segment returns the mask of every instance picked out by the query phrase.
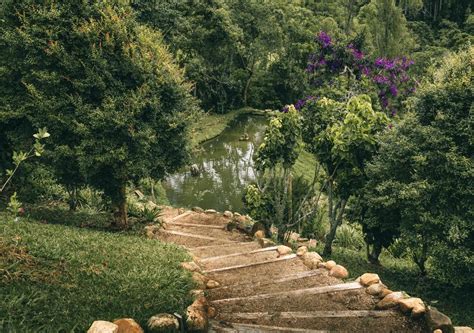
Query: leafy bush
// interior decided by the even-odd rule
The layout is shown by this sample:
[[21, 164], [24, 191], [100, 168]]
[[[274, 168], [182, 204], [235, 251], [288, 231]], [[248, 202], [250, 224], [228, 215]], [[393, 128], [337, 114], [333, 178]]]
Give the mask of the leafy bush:
[[368, 241], [373, 247], [373, 257], [376, 261], [383, 247], [388, 247], [396, 238], [401, 238], [409, 254], [423, 274], [434, 273], [443, 281], [458, 286], [472, 283], [474, 255], [474, 205], [474, 194], [472, 187], [474, 180], [474, 144], [472, 128], [474, 111], [472, 100], [473, 92], [474, 46], [446, 57], [441, 66], [434, 71], [431, 80], [425, 84], [411, 102], [413, 111], [380, 138], [380, 151], [367, 167], [368, 180], [360, 201], [360, 219]]
[[340, 226], [336, 235], [334, 242], [337, 246], [344, 248], [356, 250], [361, 250], [365, 245], [362, 230], [356, 226], [348, 224], [344, 224]]
[[129, 182], [136, 182], [145, 177], [160, 179], [184, 164], [188, 156], [188, 119], [191, 114], [198, 111], [197, 101], [190, 93], [191, 85], [184, 81], [184, 74], [175, 63], [159, 32], [139, 23], [132, 8], [123, 2], [80, 2], [69, 0], [57, 2], [18, 1], [6, 0], [0, 4], [0, 45], [7, 51], [0, 53], [0, 99], [8, 102], [1, 104], [0, 128], [10, 129], [4, 135], [8, 145], [30, 134], [29, 128], [48, 126], [55, 139], [51, 146], [48, 163], [53, 167], [58, 179], [69, 190], [89, 185], [105, 193], [116, 210], [116, 224], [123, 227], [127, 226], [126, 187]]

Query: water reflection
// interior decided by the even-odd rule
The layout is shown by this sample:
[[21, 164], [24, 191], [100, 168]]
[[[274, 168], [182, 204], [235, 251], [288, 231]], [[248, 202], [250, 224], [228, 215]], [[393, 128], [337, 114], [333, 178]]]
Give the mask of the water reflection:
[[[199, 206], [203, 208], [213, 208], [221, 211], [225, 210], [242, 211], [242, 193], [246, 185], [255, 179], [252, 156], [258, 146], [262, 142], [267, 120], [263, 117], [246, 115], [236, 119], [221, 136], [202, 145], [202, 150], [194, 157], [193, 161], [198, 167], [201, 174], [197, 177], [192, 176], [189, 168], [167, 178], [164, 183], [168, 198], [171, 204], [186, 207]], [[248, 134], [248, 141], [239, 141], [244, 134]]]

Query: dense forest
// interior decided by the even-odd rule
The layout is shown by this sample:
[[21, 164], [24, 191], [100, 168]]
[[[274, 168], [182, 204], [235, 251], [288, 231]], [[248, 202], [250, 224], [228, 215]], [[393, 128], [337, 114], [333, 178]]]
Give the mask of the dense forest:
[[[268, 236], [287, 243], [292, 232], [320, 239], [325, 256], [331, 256], [341, 234], [349, 229], [361, 235], [360, 247], [372, 265], [383, 265], [382, 253], [414, 263], [420, 277], [458, 291], [474, 287], [474, 109], [473, 105], [474, 29], [474, 6], [471, 0], [109, 0], [94, 1], [6, 0], [0, 2], [0, 206], [4, 219], [35, 218], [43, 208], [104, 213], [113, 230], [131, 230], [141, 221], [152, 222], [158, 213], [152, 209], [138, 212], [130, 195], [137, 189], [156, 196], [161, 180], [192, 162], [194, 126], [207, 116], [223, 116], [243, 107], [273, 112], [263, 142], [254, 155], [258, 181], [246, 187], [243, 199], [248, 214], [263, 226]], [[305, 154], [311, 155], [311, 174], [297, 175], [294, 164]], [[0, 247], [11, 242], [2, 238]]]

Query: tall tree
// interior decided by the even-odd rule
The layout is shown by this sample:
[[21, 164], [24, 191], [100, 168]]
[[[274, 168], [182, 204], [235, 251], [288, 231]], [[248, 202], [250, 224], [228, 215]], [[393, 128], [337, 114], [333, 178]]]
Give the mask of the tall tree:
[[373, 247], [369, 258], [376, 262], [383, 246], [387, 247], [399, 236], [404, 242], [409, 253], [424, 274], [429, 270], [425, 263], [430, 259], [435, 272], [446, 282], [457, 285], [472, 283], [474, 252], [474, 230], [472, 222], [474, 218], [474, 193], [472, 185], [474, 181], [474, 109], [472, 104], [474, 47], [447, 56], [426, 84], [421, 88], [413, 102], [412, 113], [397, 125], [382, 139], [379, 153], [367, 167], [369, 180], [364, 189], [359, 217], [363, 225], [369, 245]]
[[330, 255], [332, 251], [332, 243], [335, 238], [338, 227], [341, 225], [347, 203], [350, 197], [356, 193], [366, 180], [365, 171], [365, 165], [375, 152], [377, 147], [376, 134], [382, 131], [386, 128], [388, 120], [384, 113], [376, 111], [372, 108], [370, 97], [363, 95], [353, 97], [346, 103], [337, 102], [325, 98], [307, 101], [302, 110], [302, 136], [308, 150], [314, 155], [323, 168], [326, 176], [323, 184], [328, 200], [328, 219], [330, 223], [330, 229], [325, 241], [324, 255]]
[[359, 25], [359, 30], [366, 32], [368, 44], [372, 45], [375, 55], [383, 57], [388, 57], [399, 56], [407, 53], [412, 46], [413, 42], [407, 26], [407, 21], [401, 9], [395, 5], [395, 0], [371, 0], [371, 2], [362, 8], [358, 18]]
[[18, 137], [31, 135], [31, 128], [47, 126], [52, 136], [52, 163], [55, 169], [67, 173], [64, 177], [80, 177], [89, 184], [104, 191], [112, 200], [116, 208], [116, 222], [122, 226], [128, 225], [125, 192], [126, 183], [148, 176], [159, 178], [181, 166], [187, 156], [187, 117], [197, 106], [189, 93], [190, 87], [183, 79], [183, 74], [174, 63], [159, 33], [137, 23], [131, 7], [119, 1], [88, 2], [35, 0], [7, 1], [1, 3], [0, 20], [0, 45], [4, 51], [0, 56], [1, 77], [0, 82], [0, 123], [3, 128], [22, 129], [15, 133], [9, 132], [8, 138], [14, 141]]

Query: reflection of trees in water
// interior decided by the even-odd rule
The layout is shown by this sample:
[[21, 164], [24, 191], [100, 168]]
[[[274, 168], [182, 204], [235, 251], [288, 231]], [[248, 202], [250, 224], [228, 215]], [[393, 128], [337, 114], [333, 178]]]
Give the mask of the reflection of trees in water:
[[[255, 179], [254, 165], [252, 157], [257, 145], [262, 141], [266, 124], [264, 119], [256, 121], [250, 117], [229, 127], [223, 135], [203, 145], [202, 150], [196, 157], [193, 162], [197, 164], [201, 172], [200, 177], [192, 177], [189, 170], [169, 177], [166, 182], [168, 197], [172, 203], [190, 206], [199, 205], [205, 208], [213, 208], [222, 209], [231, 208], [238, 209], [242, 208], [241, 194], [245, 186]], [[250, 141], [239, 141], [239, 137], [245, 130], [249, 135]]]

